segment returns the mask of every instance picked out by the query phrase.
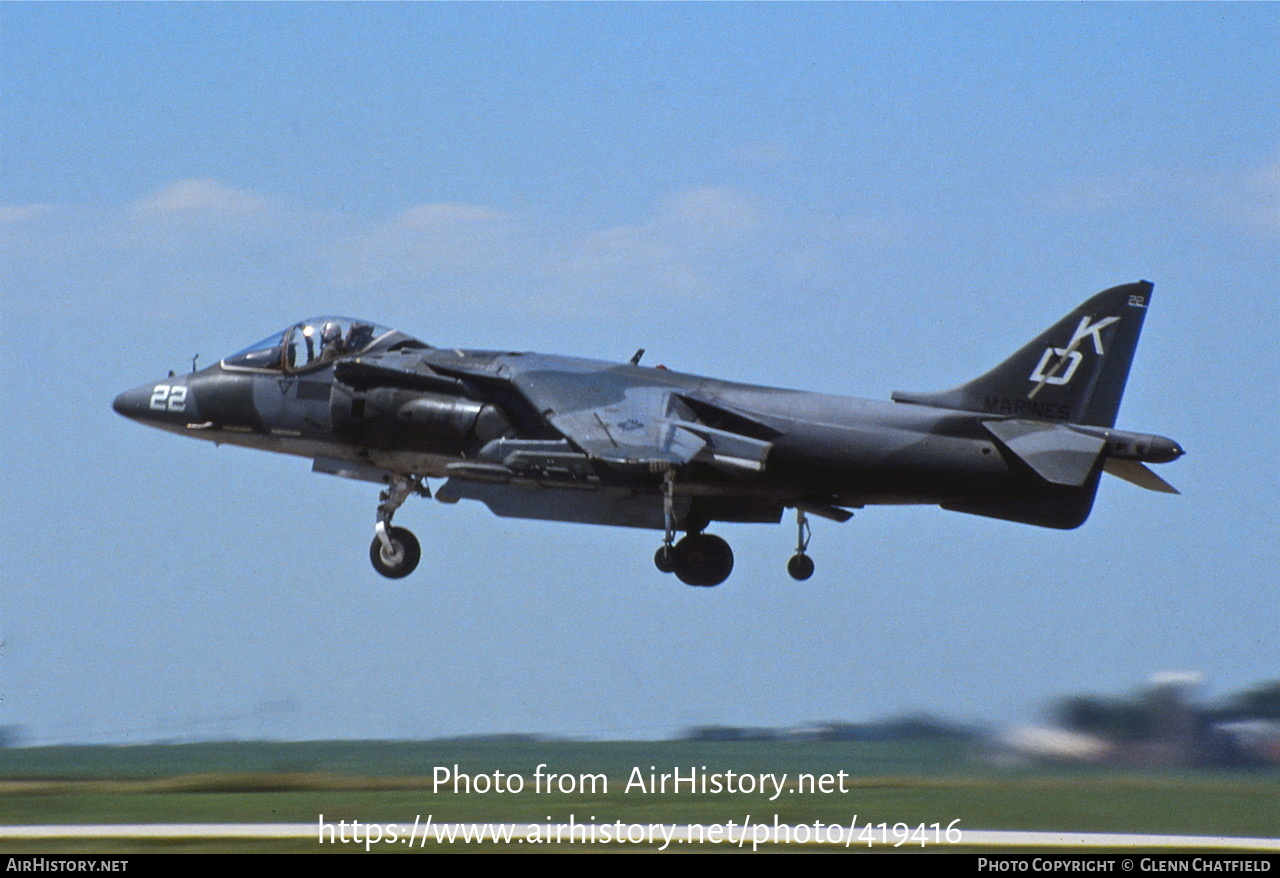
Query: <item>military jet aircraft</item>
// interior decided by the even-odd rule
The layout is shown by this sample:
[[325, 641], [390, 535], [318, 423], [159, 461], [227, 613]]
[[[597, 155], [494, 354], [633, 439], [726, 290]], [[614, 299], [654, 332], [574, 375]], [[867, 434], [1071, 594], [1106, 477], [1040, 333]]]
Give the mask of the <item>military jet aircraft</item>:
[[692, 586], [717, 586], [733, 571], [733, 553], [726, 541], [705, 531], [713, 521], [778, 523], [787, 509], [795, 510], [797, 545], [787, 571], [800, 581], [813, 575], [808, 515], [846, 522], [855, 508], [883, 504], [919, 504], [1053, 528], [1072, 529], [1087, 520], [1103, 470], [1151, 490], [1178, 493], [1144, 464], [1173, 461], [1184, 451], [1169, 438], [1114, 429], [1117, 414], [1153, 286], [1144, 280], [1097, 293], [988, 373], [944, 393], [894, 392], [891, 401], [875, 401], [735, 383], [640, 365], [642, 349], [627, 364], [527, 353], [436, 348], [404, 333], [365, 321], [340, 317], [305, 319], [205, 369], [149, 383], [117, 396], [113, 408], [126, 417], [186, 436], [311, 458], [316, 472], [382, 483], [370, 560], [386, 578], [405, 577], [420, 563], [421, 545], [410, 531], [391, 525], [395, 512], [410, 495], [431, 496], [427, 478], [446, 479], [434, 494], [440, 501], [479, 500], [499, 516], [650, 528], [664, 533], [654, 564]]

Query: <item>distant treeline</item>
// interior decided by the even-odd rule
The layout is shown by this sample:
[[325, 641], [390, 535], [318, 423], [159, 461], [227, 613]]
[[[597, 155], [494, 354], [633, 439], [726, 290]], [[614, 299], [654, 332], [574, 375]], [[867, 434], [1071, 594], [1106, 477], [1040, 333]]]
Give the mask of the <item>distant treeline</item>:
[[746, 727], [723, 725], [706, 725], [689, 728], [682, 737], [683, 740], [709, 742], [751, 741], [878, 742], [895, 741], [968, 741], [982, 737], [983, 733], [972, 727], [955, 724], [929, 716], [913, 716], [863, 723], [831, 722], [783, 729], [760, 727]]

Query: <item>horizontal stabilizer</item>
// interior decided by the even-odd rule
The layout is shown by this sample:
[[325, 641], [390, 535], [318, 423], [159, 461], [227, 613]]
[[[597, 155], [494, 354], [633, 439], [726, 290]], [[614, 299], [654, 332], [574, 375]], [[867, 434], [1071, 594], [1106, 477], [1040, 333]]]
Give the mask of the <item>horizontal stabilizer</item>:
[[1037, 421], [1011, 420], [983, 421], [983, 426], [1004, 446], [1049, 483], [1073, 487], [1084, 486], [1106, 445], [1106, 441], [1099, 437], [1082, 434], [1064, 426]]
[[1122, 479], [1149, 490], [1165, 493], [1179, 494], [1179, 491], [1142, 463], [1138, 461], [1109, 458], [1104, 465], [1104, 471]]

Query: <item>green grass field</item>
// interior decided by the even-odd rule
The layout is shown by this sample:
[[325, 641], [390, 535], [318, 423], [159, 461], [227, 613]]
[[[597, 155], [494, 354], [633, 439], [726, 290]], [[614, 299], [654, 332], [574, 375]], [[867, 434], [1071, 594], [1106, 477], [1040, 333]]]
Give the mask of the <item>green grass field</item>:
[[[843, 743], [537, 742], [515, 739], [502, 741], [413, 742], [220, 743], [165, 746], [28, 748], [0, 750], [0, 823], [307, 823], [349, 821], [410, 824], [430, 814], [437, 822], [568, 822], [698, 824], [737, 822], [836, 823], [931, 825], [959, 820], [961, 829], [1043, 830], [1263, 837], [1280, 837], [1280, 772], [1120, 772], [1097, 769], [997, 769], [953, 744]], [[8, 841], [2, 847], [11, 852], [137, 852], [150, 850], [363, 852], [363, 846], [324, 846], [304, 841]], [[783, 793], [624, 790], [634, 768], [647, 778], [652, 765], [657, 774], [689, 771], [787, 774]], [[436, 770], [456, 767], [470, 775], [519, 774], [524, 782], [522, 792], [462, 792], [433, 785]], [[532, 781], [537, 765], [573, 781], [573, 792], [535, 792]], [[831, 775], [831, 792], [799, 788], [795, 781], [802, 774]]]

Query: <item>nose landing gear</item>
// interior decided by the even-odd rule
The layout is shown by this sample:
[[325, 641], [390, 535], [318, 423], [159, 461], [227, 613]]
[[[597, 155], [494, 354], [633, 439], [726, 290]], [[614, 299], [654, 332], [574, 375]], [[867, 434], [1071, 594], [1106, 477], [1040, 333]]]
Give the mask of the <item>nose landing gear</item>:
[[378, 508], [375, 535], [370, 547], [370, 559], [376, 571], [385, 577], [395, 579], [406, 577], [415, 570], [421, 558], [421, 548], [417, 539], [408, 529], [390, 526], [395, 512], [412, 493], [430, 498], [430, 491], [420, 476], [407, 474], [397, 476], [381, 494]]
[[370, 557], [375, 570], [385, 577], [393, 579], [403, 578], [413, 572], [420, 560], [421, 554], [420, 544], [412, 532], [404, 528], [397, 527], [388, 529], [380, 521], [376, 527], [376, 535], [370, 546]]

